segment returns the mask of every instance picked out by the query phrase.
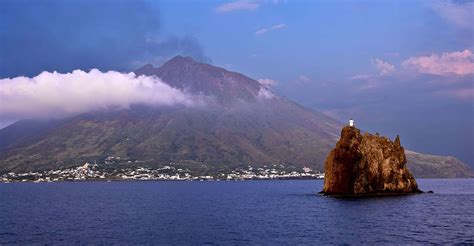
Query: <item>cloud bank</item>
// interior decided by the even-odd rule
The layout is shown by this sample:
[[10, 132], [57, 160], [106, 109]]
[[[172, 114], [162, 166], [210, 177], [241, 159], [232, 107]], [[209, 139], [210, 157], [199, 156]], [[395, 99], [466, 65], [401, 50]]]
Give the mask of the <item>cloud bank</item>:
[[114, 71], [102, 72], [93, 68], [90, 72], [76, 70], [71, 73], [43, 72], [34, 78], [20, 77], [0, 79], [0, 118], [54, 118], [67, 116], [90, 111], [111, 108], [126, 108], [133, 104], [160, 105], [183, 105], [190, 106], [198, 104], [199, 100], [162, 82], [158, 77], [137, 76], [133, 73], [126, 74]]

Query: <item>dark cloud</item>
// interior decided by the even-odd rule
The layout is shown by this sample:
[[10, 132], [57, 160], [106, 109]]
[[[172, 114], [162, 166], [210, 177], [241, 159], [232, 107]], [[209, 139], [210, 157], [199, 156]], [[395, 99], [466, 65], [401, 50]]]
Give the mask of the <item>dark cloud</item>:
[[[63, 1], [31, 0], [5, 0], [0, 2], [0, 77], [11, 77], [21, 75], [33, 76], [44, 70], [66, 72], [76, 69], [84, 69], [97, 68], [105, 70], [112, 69], [122, 71], [130, 70], [133, 61], [151, 59], [158, 56], [165, 57], [179, 54], [192, 56], [196, 59], [203, 61], [209, 61], [197, 40], [192, 37], [162, 37], [159, 9], [155, 2], [119, 0], [67, 0]], [[162, 42], [149, 42], [159, 38]]]

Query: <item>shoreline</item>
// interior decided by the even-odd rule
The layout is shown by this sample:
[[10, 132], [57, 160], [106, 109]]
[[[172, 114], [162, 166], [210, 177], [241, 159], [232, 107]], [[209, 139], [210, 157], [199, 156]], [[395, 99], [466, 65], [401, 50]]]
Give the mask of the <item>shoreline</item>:
[[236, 179], [143, 179], [145, 180], [137, 179], [95, 179], [73, 180], [68, 180], [46, 181], [40, 181], [30, 180], [24, 181], [20, 180], [16, 181], [1, 181], [0, 184], [19, 183], [70, 183], [91, 182], [106, 182], [104, 183], [113, 182], [154, 182], [152, 181], [159, 182], [194, 182], [230, 182], [253, 181], [260, 181], [283, 180], [324, 180], [323, 178], [309, 177], [299, 177], [301, 178], [296, 177], [288, 178], [283, 177], [281, 178], [258, 178]]
[[[251, 179], [206, 179], [208, 180], [200, 179], [181, 180], [165, 179], [136, 180], [122, 179], [99, 179], [77, 180], [70, 180], [48, 181], [43, 181], [39, 182], [31, 181], [16, 181], [0, 182], [0, 184], [25, 183], [73, 183], [96, 182], [101, 182], [105, 183], [116, 182], [232, 182], [255, 181], [289, 181], [312, 180], [320, 180], [324, 181], [324, 178], [303, 177], [305, 178], [279, 178], [257, 179], [259, 178]], [[416, 180], [461, 180], [474, 179], [474, 178], [470, 177], [471, 178], [419, 178]], [[332, 194], [323, 194], [318, 191], [318, 195], [329, 197], [337, 197], [350, 198], [365, 197], [363, 196], [343, 196]], [[408, 193], [403, 195], [412, 194], [418, 194], [431, 193], [428, 191], [423, 191], [420, 193]], [[384, 193], [382, 194], [386, 196], [400, 195], [401, 194], [395, 193], [392, 194]]]

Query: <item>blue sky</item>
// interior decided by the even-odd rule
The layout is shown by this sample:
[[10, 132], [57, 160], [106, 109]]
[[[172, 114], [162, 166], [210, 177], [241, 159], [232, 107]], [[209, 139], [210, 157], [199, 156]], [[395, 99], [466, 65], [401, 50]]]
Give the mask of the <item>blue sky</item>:
[[280, 0], [218, 1], [45, 1], [0, 1], [0, 78], [36, 75], [43, 71], [69, 72], [75, 69], [90, 69], [131, 71], [147, 63], [159, 65], [174, 55], [180, 54], [245, 74], [255, 79], [270, 79], [274, 81], [273, 90], [312, 109], [324, 112], [343, 121], [353, 117], [362, 129], [388, 134], [392, 138], [399, 132], [403, 144], [413, 150], [427, 153], [456, 156], [474, 166], [474, 54], [474, 3], [470, 1], [287, 1]]

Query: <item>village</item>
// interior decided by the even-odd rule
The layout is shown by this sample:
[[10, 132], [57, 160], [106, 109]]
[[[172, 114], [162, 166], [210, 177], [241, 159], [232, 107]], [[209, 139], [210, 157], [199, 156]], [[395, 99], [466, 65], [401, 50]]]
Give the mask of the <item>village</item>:
[[15, 182], [49, 182], [72, 181], [92, 181], [96, 180], [111, 181], [129, 180], [127, 181], [140, 180], [187, 181], [198, 181], [251, 180], [293, 179], [324, 179], [324, 174], [305, 167], [300, 171], [287, 171], [278, 169], [276, 165], [271, 168], [265, 167], [257, 167], [248, 166], [245, 168], [238, 168], [228, 173], [220, 173], [205, 175], [194, 176], [188, 169], [177, 168], [173, 166], [164, 166], [157, 169], [153, 169], [145, 167], [129, 168], [108, 171], [95, 164], [84, 163], [86, 164], [73, 168], [69, 168], [58, 170], [52, 170], [40, 172], [30, 172], [20, 173], [10, 172], [0, 176], [0, 182], [4, 183]]

